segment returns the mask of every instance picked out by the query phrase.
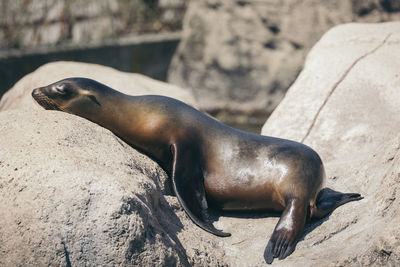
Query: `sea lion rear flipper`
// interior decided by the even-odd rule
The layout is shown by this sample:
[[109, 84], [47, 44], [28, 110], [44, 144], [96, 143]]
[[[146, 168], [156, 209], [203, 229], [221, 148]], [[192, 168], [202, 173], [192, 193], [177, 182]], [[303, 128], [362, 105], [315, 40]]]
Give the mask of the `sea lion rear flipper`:
[[305, 202], [298, 199], [291, 199], [288, 203], [279, 220], [269, 241], [264, 253], [264, 258], [267, 263], [271, 264], [275, 258], [283, 259], [290, 255], [295, 249], [297, 243], [303, 231], [307, 216], [307, 206]]
[[329, 188], [323, 188], [318, 194], [316, 200], [316, 205], [311, 208], [311, 218], [321, 218], [325, 216], [334, 210], [338, 207], [349, 202], [353, 201], [357, 201], [363, 199], [361, 195], [357, 193], [343, 193], [333, 190]]
[[185, 149], [174, 143], [171, 147], [173, 156], [172, 179], [173, 189], [180, 203], [191, 220], [201, 228], [215, 235], [223, 237], [231, 236], [229, 233], [225, 233], [215, 228], [209, 220], [208, 218], [207, 203], [205, 196], [204, 180], [202, 172], [198, 163], [199, 161], [192, 149]]

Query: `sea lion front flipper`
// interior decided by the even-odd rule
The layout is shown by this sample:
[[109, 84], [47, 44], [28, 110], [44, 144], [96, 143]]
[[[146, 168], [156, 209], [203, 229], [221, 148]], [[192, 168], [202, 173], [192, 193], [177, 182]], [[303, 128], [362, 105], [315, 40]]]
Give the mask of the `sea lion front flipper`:
[[215, 228], [209, 220], [208, 218], [207, 205], [202, 171], [199, 164], [199, 160], [193, 150], [184, 148], [184, 147], [177, 144], [172, 144], [171, 148], [173, 156], [172, 179], [173, 189], [180, 203], [191, 220], [201, 228], [215, 235], [223, 237], [231, 236], [229, 233], [225, 233]]
[[275, 258], [283, 259], [290, 255], [295, 249], [297, 243], [300, 236], [303, 231], [306, 220], [307, 214], [307, 204], [300, 200], [294, 198], [289, 201], [279, 220], [269, 241], [264, 253], [264, 258], [267, 263], [271, 264]]

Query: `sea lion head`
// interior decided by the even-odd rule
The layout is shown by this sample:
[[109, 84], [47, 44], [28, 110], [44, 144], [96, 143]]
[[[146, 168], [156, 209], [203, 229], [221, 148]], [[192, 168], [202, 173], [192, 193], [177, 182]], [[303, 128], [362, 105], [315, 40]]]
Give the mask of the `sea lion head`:
[[109, 88], [106, 86], [93, 80], [85, 78], [68, 78], [54, 83], [47, 86], [37, 88], [32, 91], [32, 97], [43, 107], [48, 110], [58, 110], [78, 115], [86, 115], [85, 118], [89, 114], [98, 112], [102, 105], [101, 104], [98, 99], [100, 99], [102, 94]]

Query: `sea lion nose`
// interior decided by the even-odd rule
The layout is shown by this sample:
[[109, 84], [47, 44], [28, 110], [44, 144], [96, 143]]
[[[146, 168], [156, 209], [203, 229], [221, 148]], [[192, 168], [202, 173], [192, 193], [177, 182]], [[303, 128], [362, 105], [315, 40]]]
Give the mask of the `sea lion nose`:
[[33, 90], [31, 94], [33, 97], [36, 95], [40, 94], [39, 93], [40, 88], [37, 88]]

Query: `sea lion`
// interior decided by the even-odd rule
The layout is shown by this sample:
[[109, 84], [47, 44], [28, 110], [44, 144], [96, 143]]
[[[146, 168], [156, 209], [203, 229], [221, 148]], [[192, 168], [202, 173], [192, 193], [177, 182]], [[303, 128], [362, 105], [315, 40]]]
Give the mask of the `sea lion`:
[[327, 188], [322, 189], [325, 174], [323, 164], [317, 153], [306, 145], [293, 141], [253, 134], [238, 130], [225, 125], [184, 103], [172, 98], [154, 95], [130, 96], [121, 93], [93, 80], [82, 78], [70, 78], [33, 90], [32, 95], [35, 100], [46, 109], [58, 110], [81, 116], [110, 130], [129, 144], [153, 158], [171, 177], [173, 190], [185, 211], [195, 224], [207, 231], [218, 236], [231, 236], [214, 227], [208, 218], [208, 206], [225, 210], [269, 210], [283, 212], [264, 251], [264, 257], [267, 263], [272, 263], [274, 258], [284, 259], [293, 252], [302, 233], [307, 219], [323, 217], [339, 206], [351, 201], [362, 199], [361, 194], [353, 193], [344, 194]]

